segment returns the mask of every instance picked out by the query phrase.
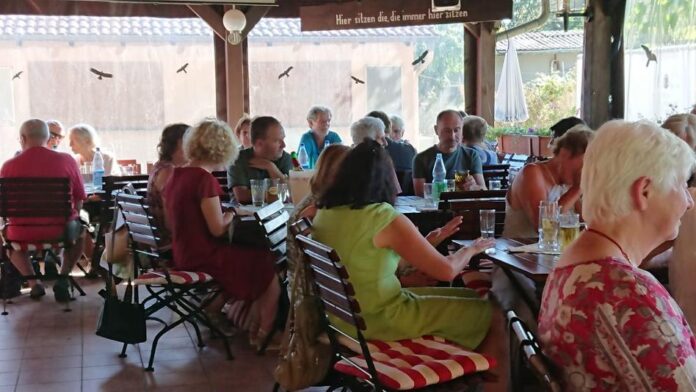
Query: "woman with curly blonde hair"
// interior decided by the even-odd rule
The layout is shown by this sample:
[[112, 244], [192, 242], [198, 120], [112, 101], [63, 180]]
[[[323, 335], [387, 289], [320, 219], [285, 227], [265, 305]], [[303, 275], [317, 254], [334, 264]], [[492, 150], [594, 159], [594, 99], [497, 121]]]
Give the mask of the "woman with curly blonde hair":
[[222, 237], [226, 234], [234, 216], [234, 211], [222, 212], [220, 198], [223, 192], [217, 180], [211, 173], [214, 167], [227, 164], [237, 157], [239, 150], [231, 129], [226, 123], [215, 119], [205, 119], [187, 131], [184, 136], [184, 152], [189, 162], [188, 166], [175, 168], [171, 178], [163, 190], [164, 205], [172, 237], [172, 245], [175, 267], [181, 270], [209, 273], [220, 285], [225, 295], [219, 296], [206, 309], [208, 316], [220, 328], [225, 321], [220, 310], [228, 298], [244, 300], [255, 301], [259, 311], [259, 323], [258, 338], [262, 339], [272, 327], [276, 312], [280, 289], [274, 273], [272, 256], [269, 251], [257, 248], [249, 248], [227, 243]]

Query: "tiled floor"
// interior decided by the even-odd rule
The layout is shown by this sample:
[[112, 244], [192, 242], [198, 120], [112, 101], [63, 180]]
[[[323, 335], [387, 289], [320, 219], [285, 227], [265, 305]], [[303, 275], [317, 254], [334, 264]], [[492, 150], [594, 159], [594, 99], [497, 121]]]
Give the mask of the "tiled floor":
[[[127, 359], [118, 358], [121, 344], [95, 336], [95, 327], [102, 300], [96, 293], [104, 284], [97, 281], [79, 280], [87, 292], [87, 297], [79, 297], [71, 303], [72, 313], [62, 312], [62, 306], [54, 301], [52, 291], [47, 287], [47, 295], [39, 302], [32, 301], [25, 293], [8, 307], [9, 315], [0, 317], [0, 392], [42, 392], [140, 391], [165, 390], [169, 392], [184, 391], [271, 391], [273, 384], [272, 372], [276, 361], [276, 353], [259, 356], [252, 351], [244, 336], [235, 337], [231, 348], [236, 359], [227, 361], [224, 348], [220, 341], [205, 338], [206, 347], [199, 349], [195, 343], [195, 334], [190, 326], [179, 326], [163, 337], [157, 349], [153, 373], [143, 371], [143, 363], [147, 364], [151, 342], [129, 347]], [[148, 336], [151, 340], [158, 328], [158, 323], [148, 324]]]

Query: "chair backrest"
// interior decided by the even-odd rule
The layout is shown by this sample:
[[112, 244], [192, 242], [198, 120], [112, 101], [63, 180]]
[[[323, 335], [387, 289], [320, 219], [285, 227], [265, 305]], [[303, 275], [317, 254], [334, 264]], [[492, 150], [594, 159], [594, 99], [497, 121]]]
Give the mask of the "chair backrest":
[[[455, 200], [489, 199], [497, 199], [506, 198], [507, 190], [503, 189], [501, 190], [492, 190], [466, 191], [444, 192], [440, 194], [440, 202], [447, 202]], [[442, 209], [446, 209], [446, 205], [445, 208], [439, 208]]]
[[67, 219], [72, 213], [72, 197], [70, 181], [68, 178], [36, 178], [28, 177], [18, 178], [0, 178], [0, 218], [26, 218], [35, 217], [46, 218], [51, 217]]
[[228, 185], [228, 179], [226, 171], [213, 171], [212, 174], [217, 180], [224, 193], [224, 196], [221, 196], [221, 201], [226, 202], [230, 201], [231, 197], [231, 190]]
[[412, 170], [396, 170], [396, 174], [402, 191], [399, 195], [404, 196], [411, 196], [415, 194], [413, 183]]
[[499, 198], [495, 199], [473, 200], [458, 200], [447, 202], [447, 210], [451, 212], [454, 216], [462, 216], [463, 220], [459, 231], [455, 234], [453, 238], [458, 239], [465, 239], [469, 240], [479, 238], [481, 234], [480, 231], [480, 210], [489, 209], [495, 210], [495, 237], [501, 236], [503, 231], [505, 218], [505, 200]]
[[483, 174], [486, 184], [489, 184], [489, 180], [499, 180], [503, 189], [507, 189], [509, 186], [508, 174], [509, 175], [510, 164], [499, 164], [495, 165], [483, 165]]
[[[549, 359], [543, 353], [542, 349], [532, 331], [526, 326], [524, 322], [517, 317], [514, 311], [510, 310], [507, 315], [510, 331], [510, 338], [515, 346], [519, 345], [519, 352], [530, 369], [540, 384], [544, 387], [546, 391], [554, 392], [558, 392], [562, 391], [561, 384], [556, 378], [552, 370], [553, 366]], [[520, 370], [522, 370], [518, 367], [512, 370], [513, 375], [512, 379], [513, 383], [519, 380]]]
[[102, 196], [100, 211], [99, 222], [102, 227], [106, 227], [112, 222], [113, 216], [113, 212], [116, 207], [113, 196], [126, 186], [130, 186], [135, 190], [138, 195], [146, 196], [147, 192], [148, 179], [148, 175], [135, 175], [131, 176], [104, 176], [103, 190], [104, 192]]
[[253, 213], [257, 220], [262, 227], [270, 248], [276, 257], [276, 265], [284, 269], [287, 262], [287, 249], [286, 245], [287, 233], [287, 225], [289, 218], [289, 213], [285, 211], [283, 201], [278, 200]]
[[130, 237], [133, 252], [160, 259], [160, 255], [159, 251], [160, 247], [159, 243], [160, 239], [156, 225], [143, 196], [127, 194], [123, 192], [118, 192], [115, 197], [115, 202], [122, 214]]
[[290, 230], [293, 236], [302, 235], [309, 236], [311, 229], [311, 223], [308, 218], [305, 217], [295, 222], [290, 225]]
[[[341, 263], [338, 254], [331, 248], [300, 233], [296, 238], [309, 261], [313, 274], [313, 279], [327, 315], [332, 315], [355, 327], [357, 331], [364, 331], [366, 327], [364, 319], [360, 315], [360, 307], [358, 301], [354, 298], [355, 292], [353, 287], [349, 280], [348, 272]], [[342, 331], [332, 327], [336, 331], [345, 335]]]

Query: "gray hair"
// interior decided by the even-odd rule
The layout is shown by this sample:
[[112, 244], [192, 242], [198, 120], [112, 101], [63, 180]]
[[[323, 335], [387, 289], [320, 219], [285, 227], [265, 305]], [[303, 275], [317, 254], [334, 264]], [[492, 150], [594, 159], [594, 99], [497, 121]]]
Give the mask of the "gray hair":
[[380, 119], [372, 117], [365, 117], [351, 124], [351, 135], [354, 145], [364, 142], [365, 137], [375, 141], [379, 136], [384, 135], [385, 125]]
[[320, 106], [315, 106], [311, 107], [307, 115], [307, 119], [308, 121], [312, 121], [316, 120], [318, 115], [321, 114], [326, 114], [330, 117], [332, 117], [332, 113], [330, 109], [328, 107]]
[[471, 143], [478, 143], [484, 140], [488, 127], [487, 122], [483, 118], [476, 116], [468, 116], [463, 119], [462, 128], [462, 140]]
[[75, 134], [82, 142], [91, 147], [96, 147], [99, 143], [98, 136], [95, 129], [91, 125], [87, 124], [77, 124], [72, 127], [69, 132], [71, 135]]
[[37, 119], [31, 119], [26, 121], [21, 125], [20, 130], [20, 134], [30, 140], [36, 141], [40, 141], [44, 143], [48, 141], [49, 137], [49, 130], [47, 124], [43, 120]]
[[395, 115], [394, 115], [390, 117], [390, 118], [392, 125], [392, 129], [396, 127], [397, 128], [403, 130], [405, 126], [404, 120], [399, 116]]

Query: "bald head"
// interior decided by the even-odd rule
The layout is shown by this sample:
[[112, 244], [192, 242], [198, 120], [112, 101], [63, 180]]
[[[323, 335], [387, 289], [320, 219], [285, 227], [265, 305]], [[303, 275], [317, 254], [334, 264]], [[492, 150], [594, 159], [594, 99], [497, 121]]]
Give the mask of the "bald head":
[[43, 120], [37, 119], [30, 119], [23, 123], [20, 128], [20, 139], [23, 149], [34, 147], [45, 146], [49, 138], [49, 129], [47, 125]]

